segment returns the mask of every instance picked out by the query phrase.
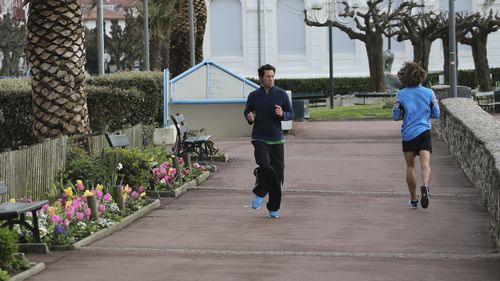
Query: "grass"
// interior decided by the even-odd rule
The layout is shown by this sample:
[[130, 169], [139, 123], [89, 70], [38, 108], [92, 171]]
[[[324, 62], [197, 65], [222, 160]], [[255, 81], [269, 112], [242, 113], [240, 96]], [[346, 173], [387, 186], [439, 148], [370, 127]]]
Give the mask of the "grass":
[[370, 119], [384, 119], [392, 117], [392, 108], [384, 108], [385, 103], [381, 103], [377, 104], [362, 105], [342, 106], [338, 106], [331, 109], [329, 107], [311, 108], [309, 109], [310, 121], [338, 120]]

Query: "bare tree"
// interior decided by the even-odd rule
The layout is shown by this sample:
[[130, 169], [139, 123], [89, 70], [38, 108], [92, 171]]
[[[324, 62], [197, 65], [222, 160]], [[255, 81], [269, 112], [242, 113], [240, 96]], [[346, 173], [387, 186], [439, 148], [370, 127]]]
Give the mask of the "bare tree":
[[487, 40], [489, 34], [498, 30], [500, 26], [500, 18], [498, 14], [494, 14], [491, 8], [488, 13], [484, 13], [482, 14], [478, 12], [466, 17], [470, 23], [466, 26], [467, 34], [460, 39], [460, 43], [471, 46], [475, 68], [475, 81], [479, 87], [479, 90], [484, 92], [491, 91], [492, 87], [492, 81], [491, 81], [489, 65], [487, 55]]
[[367, 7], [366, 11], [356, 11], [351, 7], [347, 1], [341, 1], [345, 9], [339, 15], [340, 17], [351, 18], [354, 20], [356, 28], [352, 28], [340, 22], [330, 19], [323, 23], [311, 18], [305, 13], [305, 23], [310, 26], [328, 26], [330, 23], [335, 27], [346, 33], [350, 39], [354, 39], [362, 41], [365, 45], [369, 63], [370, 81], [370, 91], [382, 92], [386, 90], [384, 79], [383, 39], [386, 32], [385, 30], [389, 27], [390, 23], [397, 19], [403, 13], [408, 13], [409, 6], [404, 3], [399, 6], [391, 12], [384, 11], [378, 7], [385, 0], [366, 0]]
[[[401, 42], [402, 41], [409, 40], [413, 47], [413, 61], [421, 64], [425, 71], [428, 71], [429, 60], [432, 43], [448, 32], [448, 25], [446, 15], [442, 13], [437, 14], [431, 11], [425, 13], [411, 14], [404, 14], [399, 20], [399, 22], [388, 36], [396, 36], [397, 41]], [[408, 5], [415, 8], [420, 6], [414, 2], [409, 2]]]
[[26, 25], [23, 23], [18, 21], [14, 21], [9, 14], [5, 14], [1, 20], [0, 18], [0, 38], [3, 38], [0, 42], [0, 51], [3, 56], [2, 63], [2, 67], [0, 70], [0, 75], [19, 75], [19, 65], [20, 59], [23, 54], [26, 47]]

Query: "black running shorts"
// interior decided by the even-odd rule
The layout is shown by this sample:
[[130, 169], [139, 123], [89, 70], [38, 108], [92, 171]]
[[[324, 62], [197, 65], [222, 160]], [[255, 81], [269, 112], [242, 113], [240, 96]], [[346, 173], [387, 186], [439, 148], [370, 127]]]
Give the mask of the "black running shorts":
[[403, 152], [407, 152], [411, 151], [415, 152], [416, 155], [419, 155], [419, 151], [424, 150], [426, 150], [432, 153], [432, 149], [431, 132], [430, 130], [427, 130], [422, 133], [413, 139], [408, 141], [402, 141], [402, 146]]

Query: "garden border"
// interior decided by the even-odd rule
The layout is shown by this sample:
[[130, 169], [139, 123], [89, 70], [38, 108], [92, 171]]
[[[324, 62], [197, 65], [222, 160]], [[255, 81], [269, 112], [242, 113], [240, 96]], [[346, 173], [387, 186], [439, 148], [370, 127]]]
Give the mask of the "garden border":
[[174, 197], [176, 198], [180, 196], [184, 193], [188, 191], [190, 188], [195, 187], [206, 180], [209, 176], [210, 175], [210, 171], [204, 171], [202, 174], [190, 181], [185, 183], [182, 185], [178, 187], [173, 190], [167, 191], [162, 191], [146, 190], [146, 194], [151, 197], [155, 198], [166, 197]]
[[22, 281], [31, 277], [37, 274], [43, 270], [45, 269], [45, 264], [41, 262], [42, 263], [32, 263], [32, 267], [17, 274], [9, 278], [8, 281]]

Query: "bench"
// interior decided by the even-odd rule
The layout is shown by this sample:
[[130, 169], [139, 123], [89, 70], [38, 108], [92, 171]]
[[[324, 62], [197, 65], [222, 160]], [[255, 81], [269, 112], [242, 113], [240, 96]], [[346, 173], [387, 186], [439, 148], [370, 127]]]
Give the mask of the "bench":
[[[0, 225], [3, 227], [8, 226], [11, 230], [15, 224], [23, 226], [33, 233], [34, 239], [36, 243], [41, 243], [38, 220], [37, 211], [41, 209], [45, 204], [48, 204], [48, 200], [44, 200], [40, 201], [26, 203], [18, 202], [6, 202], [0, 204], [0, 221], [7, 221]], [[7, 194], [7, 187], [4, 181], [0, 181], [0, 194]], [[32, 217], [32, 225], [26, 222], [25, 214], [31, 211]]]
[[356, 103], [358, 104], [365, 105], [366, 103], [366, 98], [372, 97], [376, 98], [385, 97], [393, 97], [397, 94], [395, 92], [379, 93], [375, 93], [371, 92], [373, 93], [355, 93], [354, 95], [356, 98], [361, 97], [363, 98], [363, 103]]
[[299, 92], [295, 93], [292, 93], [292, 101], [295, 100], [308, 100], [309, 102], [309, 106], [312, 107], [326, 107], [327, 103], [327, 97], [321, 92]]
[[121, 134], [115, 134], [105, 133], [105, 136], [109, 146], [112, 148], [117, 147], [121, 147], [123, 148], [129, 145], [129, 140], [127, 135]]
[[175, 116], [171, 114], [171, 118], [176, 128], [177, 133], [176, 142], [173, 147], [173, 151], [176, 156], [180, 156], [186, 153], [193, 153], [200, 157], [201, 160], [205, 156], [213, 155], [213, 143], [210, 139], [211, 135], [190, 135], [188, 131], [188, 127], [184, 115], [177, 113]]
[[482, 109], [490, 113], [495, 111], [495, 106], [500, 106], [500, 102], [495, 102], [495, 95], [493, 91], [487, 92], [480, 92], [473, 90], [471, 96], [477, 103]]

